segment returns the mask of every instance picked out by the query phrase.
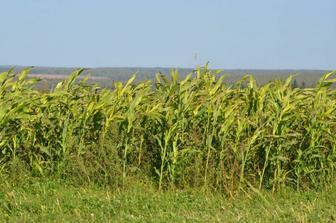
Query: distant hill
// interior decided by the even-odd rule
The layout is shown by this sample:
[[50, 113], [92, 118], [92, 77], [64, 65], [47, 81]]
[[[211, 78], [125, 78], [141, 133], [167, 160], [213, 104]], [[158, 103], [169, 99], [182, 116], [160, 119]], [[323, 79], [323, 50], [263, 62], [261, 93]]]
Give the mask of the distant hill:
[[[263, 84], [275, 79], [284, 79], [290, 75], [296, 75], [295, 77], [296, 83], [300, 86], [305, 86], [305, 87], [314, 85], [319, 78], [324, 74], [331, 71], [323, 70], [284, 70], [250, 69], [223, 69], [222, 74], [226, 76], [226, 81], [231, 83], [241, 79], [245, 74], [253, 74], [259, 84]], [[169, 74], [172, 68], [166, 68], [156, 67], [152, 68], [132, 67], [100, 67], [98, 68], [87, 68], [83, 75], [88, 74], [94, 77], [104, 77], [103, 79], [104, 85], [109, 84], [114, 80], [124, 81], [128, 79], [132, 74], [137, 73], [137, 80], [154, 79], [156, 73], [160, 72], [163, 74]], [[60, 75], [60, 78], [62, 78], [78, 68], [50, 67], [35, 67], [31, 69], [31, 74], [40, 75], [51, 79], [55, 79], [56, 75]], [[177, 68], [180, 74], [181, 78], [185, 77], [189, 73], [194, 70], [190, 68]], [[6, 71], [12, 66], [0, 66], [0, 72]], [[19, 66], [14, 66], [16, 71], [21, 70], [26, 67]]]

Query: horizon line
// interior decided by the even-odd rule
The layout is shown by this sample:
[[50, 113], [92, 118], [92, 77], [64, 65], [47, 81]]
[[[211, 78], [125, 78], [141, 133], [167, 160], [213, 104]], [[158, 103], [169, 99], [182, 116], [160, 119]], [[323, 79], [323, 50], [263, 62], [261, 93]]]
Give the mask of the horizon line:
[[[0, 65], [0, 67], [18, 68], [44, 68], [65, 69], [78, 69], [82, 68], [87, 69], [105, 69], [114, 68], [121, 69], [125, 68], [132, 69], [196, 69], [200, 67], [201, 68], [205, 66], [191, 67], [168, 66], [94, 66], [90, 67], [84, 66], [56, 66], [34, 65]], [[292, 70], [319, 71], [332, 71], [336, 70], [336, 68], [332, 69], [320, 68], [213, 68], [209, 67], [210, 70], [223, 70], [221, 71], [230, 70], [266, 70], [264, 71], [271, 70], [275, 70], [284, 71]]]

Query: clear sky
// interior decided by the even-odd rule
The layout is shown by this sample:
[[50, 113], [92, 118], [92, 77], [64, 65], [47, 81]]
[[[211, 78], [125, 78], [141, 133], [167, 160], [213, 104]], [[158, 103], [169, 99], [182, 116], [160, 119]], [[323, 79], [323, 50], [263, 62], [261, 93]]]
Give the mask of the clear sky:
[[[131, 66], [150, 67], [193, 67], [195, 63], [202, 65], [209, 60], [211, 68], [274, 69], [336, 69], [336, 0], [118, 0], [0, 0], [0, 65], [75, 66], [96, 67], [100, 66], [119, 67]], [[197, 61], [194, 60], [197, 53]]]

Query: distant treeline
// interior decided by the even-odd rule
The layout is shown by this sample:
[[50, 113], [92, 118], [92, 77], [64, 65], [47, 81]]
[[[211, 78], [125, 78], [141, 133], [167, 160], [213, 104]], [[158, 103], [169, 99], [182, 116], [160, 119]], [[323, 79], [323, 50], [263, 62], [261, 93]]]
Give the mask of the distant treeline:
[[[299, 88], [311, 87], [315, 85], [322, 75], [331, 71], [325, 70], [280, 70], [252, 69], [251, 70], [245, 69], [223, 69], [220, 75], [226, 75], [226, 83], [234, 83], [242, 78], [246, 74], [253, 74], [257, 82], [257, 83], [261, 85], [277, 79], [286, 79], [289, 75], [293, 75], [294, 77], [293, 87], [301, 87]], [[173, 68], [164, 68], [156, 67], [152, 68], [130, 67], [122, 67], [106, 68], [102, 67], [100, 68], [87, 68], [82, 75], [86, 75], [104, 77], [108, 77], [108, 80], [97, 80], [102, 86], [109, 86], [114, 80], [123, 81], [127, 81], [135, 72], [138, 81], [145, 80], [150, 80], [154, 79], [157, 73], [161, 73], [164, 75], [168, 75]], [[75, 67], [71, 68], [57, 67], [32, 67], [30, 73], [33, 74], [43, 74], [62, 75], [69, 74], [78, 68]], [[183, 78], [194, 70], [191, 68], [178, 68], [179, 76]], [[47, 78], [44, 84], [52, 86], [55, 81]], [[12, 66], [0, 66], [0, 72], [5, 72]], [[13, 66], [17, 72], [27, 67], [19, 66]]]

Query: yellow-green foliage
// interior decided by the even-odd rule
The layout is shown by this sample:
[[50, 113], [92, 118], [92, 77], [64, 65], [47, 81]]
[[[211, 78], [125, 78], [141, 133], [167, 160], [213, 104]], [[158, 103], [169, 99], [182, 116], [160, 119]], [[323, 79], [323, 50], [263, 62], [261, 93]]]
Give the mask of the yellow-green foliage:
[[97, 86], [88, 85], [85, 81], [75, 82], [82, 70], [77, 70], [50, 92], [40, 92], [34, 88], [35, 79], [27, 79], [28, 69], [14, 75], [13, 70], [0, 74], [0, 158], [2, 172], [6, 172], [10, 163], [19, 161], [25, 165], [32, 174], [64, 177], [75, 176], [86, 181], [122, 185], [128, 176], [137, 176], [146, 177], [156, 182], [159, 188], [168, 185], [197, 187], [201, 186], [226, 192], [230, 192], [245, 187], [277, 189], [282, 186], [317, 188], [324, 186], [333, 180], [336, 161], [336, 92], [331, 86], [336, 80], [331, 78], [333, 73], [326, 74], [314, 88], [298, 89], [291, 86], [291, 77], [285, 81], [275, 81], [259, 87], [252, 76], [247, 76], [233, 86], [225, 86], [225, 78], [203, 67], [180, 81], [177, 71], [172, 71], [169, 77], [157, 75], [156, 80], [134, 83], [135, 75], [126, 83], [116, 82], [111, 89], [102, 89]]

